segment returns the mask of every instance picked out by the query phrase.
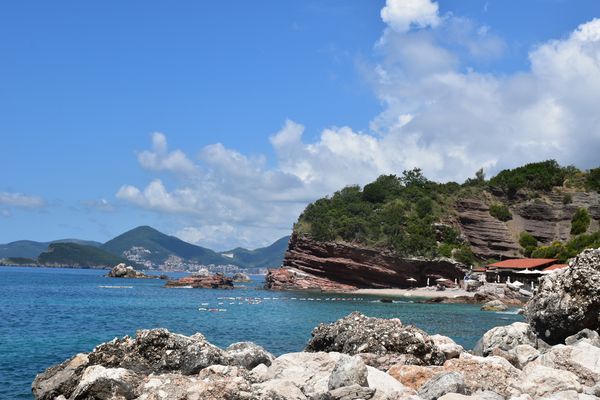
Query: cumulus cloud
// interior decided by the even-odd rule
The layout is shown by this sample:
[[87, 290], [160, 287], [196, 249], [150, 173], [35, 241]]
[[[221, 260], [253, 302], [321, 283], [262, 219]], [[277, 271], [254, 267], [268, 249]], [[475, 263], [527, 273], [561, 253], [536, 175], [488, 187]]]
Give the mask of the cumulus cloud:
[[387, 0], [385, 6], [381, 11], [381, 17], [390, 27], [399, 32], [407, 32], [412, 26], [422, 28], [430, 26], [435, 28], [440, 22], [440, 18], [438, 14], [438, 4], [429, 0]]
[[490, 173], [527, 162], [554, 158], [565, 164], [573, 163], [581, 167], [597, 166], [600, 147], [600, 114], [596, 111], [600, 100], [600, 19], [584, 23], [563, 39], [550, 41], [533, 48], [529, 54], [530, 68], [516, 73], [501, 75], [487, 72], [482, 64], [502, 55], [505, 43], [486, 27], [466, 19], [450, 15], [440, 18], [437, 4], [429, 1], [388, 1], [381, 15], [388, 26], [375, 46], [374, 61], [361, 66], [383, 106], [381, 113], [372, 119], [369, 132], [357, 131], [348, 126], [332, 127], [323, 130], [313, 142], [304, 138], [305, 126], [290, 119], [269, 138], [277, 160], [271, 167], [263, 155], [249, 156], [218, 143], [203, 147], [192, 160], [181, 150], [169, 151], [165, 134], [153, 134], [151, 149], [138, 154], [138, 162], [144, 169], [171, 172], [179, 179], [153, 179], [145, 188], [124, 184], [117, 194], [118, 198], [140, 207], [181, 218], [178, 236], [199, 244], [263, 245], [289, 232], [293, 223], [307, 203], [350, 184], [364, 184], [385, 173], [399, 174], [405, 169], [420, 167], [431, 179], [463, 181], [482, 166]]
[[[419, 148], [427, 150], [427, 159], [438, 160], [429, 170], [430, 175], [442, 179], [463, 179], [480, 166], [488, 167], [493, 170], [526, 162], [555, 157], [563, 163], [574, 163], [585, 168], [597, 163], [597, 153], [600, 149], [598, 113], [593, 109], [600, 99], [600, 42], [597, 35], [600, 30], [599, 19], [580, 25], [567, 39], [550, 41], [530, 51], [531, 69], [510, 75], [496, 75], [469, 68], [467, 54], [459, 58], [460, 52], [449, 53], [456, 58], [451, 62], [439, 57], [429, 56], [414, 60], [401, 54], [414, 48], [414, 41], [418, 41], [432, 54], [448, 52], [447, 39], [433, 33], [425, 35], [420, 32], [397, 33], [388, 31], [378, 47], [382, 59], [372, 69], [371, 78], [377, 94], [385, 106], [384, 111], [372, 121], [372, 128], [384, 136], [413, 137]], [[397, 117], [408, 114], [413, 116], [409, 123], [399, 126]], [[480, 39], [476, 36], [472, 36], [473, 42]]]
[[41, 197], [35, 196], [31, 196], [20, 193], [4, 192], [0, 192], [0, 205], [25, 208], [38, 208], [44, 206], [44, 201]]
[[160, 171], [182, 172], [189, 173], [194, 171], [196, 167], [192, 161], [188, 159], [186, 155], [180, 150], [169, 152], [166, 138], [164, 134], [159, 132], [152, 133], [152, 150], [141, 151], [138, 155], [138, 161], [142, 167], [149, 170]]

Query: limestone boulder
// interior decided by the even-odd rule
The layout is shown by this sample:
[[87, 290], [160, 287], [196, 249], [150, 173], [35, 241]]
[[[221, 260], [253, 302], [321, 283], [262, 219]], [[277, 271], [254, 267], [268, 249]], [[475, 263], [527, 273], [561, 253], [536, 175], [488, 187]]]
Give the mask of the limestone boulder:
[[437, 374], [444, 372], [441, 366], [431, 366], [430, 367], [398, 364], [391, 367], [387, 372], [390, 375], [407, 387], [418, 391], [423, 385]]
[[516, 393], [524, 393], [529, 395], [534, 399], [545, 398], [560, 392], [570, 391], [574, 391], [578, 393], [582, 393], [582, 386], [578, 381], [577, 376], [570, 372], [552, 368], [537, 364], [528, 364], [522, 372], [519, 381], [512, 383]]
[[32, 393], [36, 399], [45, 400], [52, 400], [61, 395], [70, 396], [75, 389], [84, 371], [89, 365], [89, 360], [87, 354], [80, 353], [65, 362], [49, 368], [36, 376], [32, 384]]
[[476, 344], [473, 350], [473, 354], [480, 356], [486, 356], [491, 354], [495, 348], [505, 351], [509, 351], [519, 345], [527, 344], [535, 348], [539, 347], [539, 342], [534, 330], [526, 323], [521, 322], [516, 322], [510, 325], [495, 327], [485, 333], [482, 337]]
[[441, 365], [445, 359], [444, 353], [438, 349], [434, 342], [428, 334], [418, 328], [403, 325], [399, 319], [385, 319], [368, 317], [358, 312], [353, 313], [331, 324], [321, 324], [313, 330], [311, 339], [306, 347], [306, 351], [316, 351], [339, 352], [354, 355], [361, 353], [386, 354], [397, 354], [406, 356], [408, 364], [423, 365]]
[[570, 336], [565, 339], [565, 345], [573, 345], [580, 341], [585, 341], [594, 346], [600, 347], [600, 334], [597, 332], [586, 328], [574, 335]]
[[464, 378], [461, 373], [455, 372], [446, 372], [435, 376], [423, 385], [418, 392], [418, 395], [425, 400], [436, 400], [448, 393], [467, 394], [471, 394], [465, 383]]
[[231, 345], [225, 350], [224, 357], [228, 365], [235, 365], [243, 367], [247, 369], [252, 369], [258, 365], [263, 364], [267, 366], [271, 365], [271, 363], [275, 358], [272, 354], [268, 352], [262, 347], [251, 342], [239, 342]]
[[484, 357], [474, 356], [464, 352], [459, 358], [449, 360], [444, 364], [443, 369], [448, 372], [460, 372], [464, 378], [465, 384], [469, 388], [470, 392], [483, 391], [487, 390], [495, 392], [503, 396], [508, 396], [511, 391], [511, 384], [520, 377], [520, 371], [505, 359], [500, 357], [494, 356]]
[[127, 337], [116, 339], [98, 346], [88, 355], [91, 365], [100, 365], [111, 368], [125, 368], [141, 374], [176, 372], [186, 375], [194, 374], [211, 365], [226, 363], [226, 359], [222, 350], [208, 342], [202, 334], [198, 333], [192, 336], [186, 336], [172, 333], [165, 329], [154, 329], [137, 331], [135, 338]]
[[136, 398], [135, 389], [140, 381], [140, 377], [131, 371], [123, 368], [108, 368], [98, 365], [94, 365], [85, 369], [77, 386], [74, 390], [69, 399], [74, 400], [103, 399], [128, 400]]
[[502, 302], [503, 301], [497, 300], [493, 300], [485, 303], [481, 308], [482, 311], [506, 311], [509, 307]]
[[329, 379], [328, 386], [330, 390], [332, 390], [347, 386], [357, 385], [362, 386], [368, 386], [367, 376], [368, 374], [366, 366], [360, 357], [355, 356], [353, 357], [341, 357], [336, 363]]
[[600, 383], [600, 348], [592, 345], [585, 341], [578, 341], [574, 346], [558, 345], [554, 346], [544, 353], [535, 359], [534, 364], [569, 372], [575, 375], [580, 383], [587, 386], [593, 386]]
[[456, 343], [456, 342], [449, 337], [437, 334], [435, 335], [431, 335], [430, 337], [434, 344], [444, 355], [447, 360], [449, 359], [456, 358], [464, 351], [464, 348]]
[[569, 268], [546, 276], [542, 278], [534, 295], [525, 306], [525, 314], [529, 322], [540, 337], [550, 344], [564, 343], [565, 338], [574, 335], [585, 328], [595, 331], [600, 330], [600, 249], [587, 249], [569, 262]]

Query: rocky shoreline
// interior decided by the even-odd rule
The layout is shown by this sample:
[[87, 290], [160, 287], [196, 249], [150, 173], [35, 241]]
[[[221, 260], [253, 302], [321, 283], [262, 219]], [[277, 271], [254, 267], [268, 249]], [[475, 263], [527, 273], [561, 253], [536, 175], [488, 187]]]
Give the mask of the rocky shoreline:
[[124, 337], [97, 346], [91, 353], [80, 354], [39, 374], [33, 382], [32, 389], [35, 398], [44, 400], [123, 399], [152, 400], [164, 399], [325, 400], [401, 400], [503, 400], [589, 400], [600, 399], [600, 319], [599, 315], [600, 249], [586, 251], [572, 261], [569, 269], [545, 279], [525, 308], [528, 323], [520, 322], [494, 328], [486, 332], [471, 351], [467, 351], [446, 336], [431, 335], [411, 325], [405, 325], [398, 319], [371, 318], [356, 312], [331, 324], [322, 324], [315, 328], [304, 351], [275, 357], [259, 346], [249, 342], [235, 343], [225, 349], [212, 345], [199, 333], [189, 337], [172, 333], [164, 329], [138, 331], [135, 337]]

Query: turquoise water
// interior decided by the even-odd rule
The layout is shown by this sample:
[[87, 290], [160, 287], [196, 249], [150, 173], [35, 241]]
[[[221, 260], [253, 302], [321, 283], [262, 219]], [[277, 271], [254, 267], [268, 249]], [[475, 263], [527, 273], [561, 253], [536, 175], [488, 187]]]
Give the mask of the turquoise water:
[[[185, 334], [201, 332], [215, 345], [225, 346], [237, 341], [254, 341], [275, 354], [302, 350], [310, 337], [311, 330], [321, 322], [330, 322], [357, 310], [370, 316], [387, 317], [398, 317], [406, 324], [413, 324], [432, 334], [437, 333], [449, 336], [467, 348], [471, 348], [484, 332], [494, 326], [508, 324], [521, 319], [519, 315], [482, 312], [474, 305], [432, 304], [417, 304], [408, 299], [392, 303], [381, 303], [374, 297], [343, 295], [324, 295], [312, 293], [284, 293], [261, 290], [262, 277], [257, 277], [245, 287], [231, 290], [189, 289], [164, 289], [162, 280], [111, 279], [103, 277], [106, 271], [74, 269], [26, 268], [0, 267], [0, 399], [31, 399], [30, 384], [37, 373], [78, 353], [90, 351], [95, 345], [116, 337], [135, 334], [136, 329], [164, 327], [172, 331]], [[225, 297], [254, 297], [267, 298], [259, 304], [219, 299]], [[219, 312], [199, 311], [199, 308], [221, 308], [227, 311]], [[331, 297], [352, 299], [343, 301], [331, 301]], [[99, 286], [126, 286], [127, 288], [103, 288]]]

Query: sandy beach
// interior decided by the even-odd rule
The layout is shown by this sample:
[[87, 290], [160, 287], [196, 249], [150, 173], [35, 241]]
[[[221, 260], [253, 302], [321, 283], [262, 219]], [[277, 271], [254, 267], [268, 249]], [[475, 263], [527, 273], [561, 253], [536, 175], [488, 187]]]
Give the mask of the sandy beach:
[[452, 298], [462, 296], [474, 297], [474, 293], [465, 291], [464, 289], [447, 289], [443, 291], [439, 291], [435, 290], [435, 287], [419, 287], [421, 288], [399, 289], [401, 288], [378, 289], [357, 289], [354, 293], [368, 295], [375, 295], [391, 297], [409, 297], [432, 298]]

